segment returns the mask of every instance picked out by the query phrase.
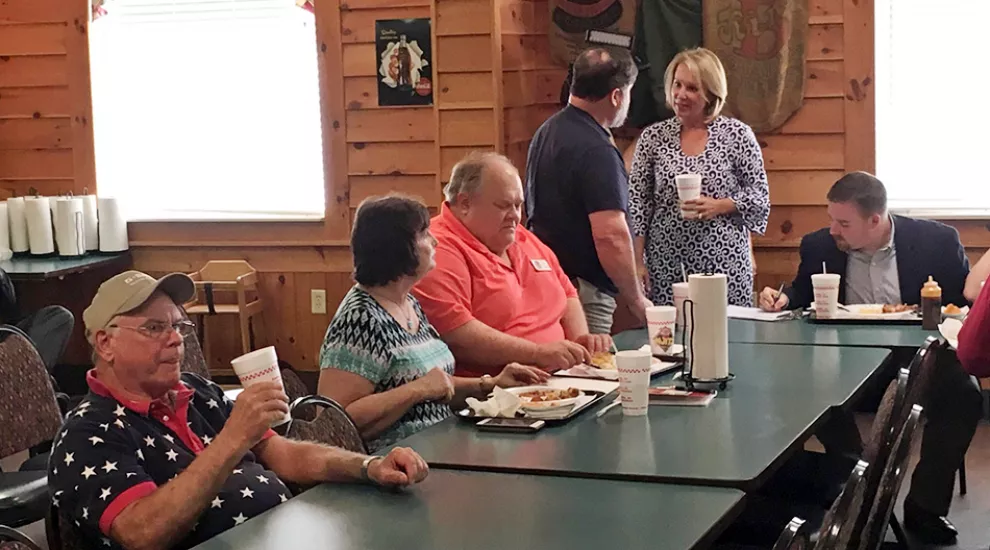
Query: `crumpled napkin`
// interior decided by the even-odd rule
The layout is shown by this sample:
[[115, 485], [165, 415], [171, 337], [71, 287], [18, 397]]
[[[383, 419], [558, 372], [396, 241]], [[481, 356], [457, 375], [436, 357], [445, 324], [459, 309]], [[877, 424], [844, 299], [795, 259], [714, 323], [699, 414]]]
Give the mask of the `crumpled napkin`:
[[514, 394], [496, 386], [493, 391], [492, 397], [484, 401], [471, 397], [466, 398], [466, 403], [477, 416], [488, 417], [515, 417], [521, 405], [521, 400]]
[[964, 322], [953, 318], [948, 318], [938, 325], [938, 329], [940, 333], [947, 341], [953, 349], [957, 349], [958, 345], [958, 336]]

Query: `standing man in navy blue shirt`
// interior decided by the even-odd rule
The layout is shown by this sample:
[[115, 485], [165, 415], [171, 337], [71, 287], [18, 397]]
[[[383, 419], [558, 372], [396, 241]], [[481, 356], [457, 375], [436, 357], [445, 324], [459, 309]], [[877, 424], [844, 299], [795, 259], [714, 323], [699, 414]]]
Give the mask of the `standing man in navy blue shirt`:
[[535, 134], [528, 152], [526, 182], [527, 225], [557, 256], [563, 269], [577, 287], [591, 333], [610, 333], [617, 295], [621, 294], [637, 320], [645, 325], [645, 308], [651, 305], [644, 293], [641, 278], [637, 276], [632, 239], [626, 217], [628, 204], [628, 175], [621, 155], [614, 143], [609, 129], [622, 126], [628, 113], [632, 87], [639, 73], [630, 55], [624, 51], [612, 52], [597, 48], [583, 51], [575, 61], [568, 105], [546, 121]]

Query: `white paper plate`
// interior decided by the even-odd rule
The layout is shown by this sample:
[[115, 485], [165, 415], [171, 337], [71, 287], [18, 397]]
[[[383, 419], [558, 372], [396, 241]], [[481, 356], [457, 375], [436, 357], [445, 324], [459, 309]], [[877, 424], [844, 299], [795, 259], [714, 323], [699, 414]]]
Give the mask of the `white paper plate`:
[[[553, 374], [557, 376], [585, 378], [592, 378], [608, 380], [618, 380], [618, 371], [610, 369], [601, 369], [591, 366], [582, 364], [568, 369], [559, 371]], [[653, 357], [651, 363], [651, 376], [658, 373], [667, 371], [677, 367], [677, 363], [663, 362], [658, 357]]]
[[[882, 313], [883, 308], [883, 304], [861, 304], [841, 305], [840, 309], [837, 312], [835, 319], [887, 320], [898, 320], [916, 318], [918, 317], [917, 312], [912, 311], [896, 313]], [[809, 308], [813, 312], [815, 308], [814, 301]]]
[[[528, 412], [533, 411], [540, 411], [544, 412], [559, 409], [572, 407], [576, 403], [585, 395], [583, 391], [579, 390], [579, 395], [573, 398], [563, 399], [533, 403], [523, 401], [519, 406]], [[540, 386], [526, 386], [506, 389], [508, 392], [518, 396], [523, 393], [535, 390], [549, 390], [556, 389], [546, 385]]]
[[942, 306], [942, 314], [949, 318], [962, 320], [967, 316], [970, 310], [969, 306], [965, 306], [960, 309], [960, 313], [950, 314], [946, 313], [946, 306]]

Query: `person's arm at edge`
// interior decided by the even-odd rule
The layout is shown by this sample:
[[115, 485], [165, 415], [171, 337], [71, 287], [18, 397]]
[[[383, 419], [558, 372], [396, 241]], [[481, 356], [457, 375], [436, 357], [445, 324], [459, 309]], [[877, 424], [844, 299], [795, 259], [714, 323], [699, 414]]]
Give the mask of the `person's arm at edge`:
[[618, 289], [620, 294], [626, 295], [631, 303], [638, 303], [645, 300], [640, 274], [640, 262], [636, 262], [637, 252], [630, 234], [625, 213], [620, 210], [609, 210], [590, 213], [589, 218], [596, 250], [600, 263], [608, 276]]
[[465, 323], [441, 335], [443, 339], [459, 362], [464, 362], [490, 369], [490, 374], [494, 375], [505, 365], [512, 362], [527, 364], [539, 364], [542, 356], [540, 346], [527, 340], [503, 333], [473, 318]]
[[575, 297], [569, 297], [566, 302], [566, 307], [561, 322], [567, 340], [574, 341], [580, 337], [589, 334], [589, 329], [583, 308], [579, 298]]
[[971, 269], [966, 278], [963, 293], [964, 297], [971, 303], [975, 303], [980, 295], [984, 283], [990, 275], [990, 251], [986, 251]]
[[375, 438], [397, 422], [414, 406], [429, 399], [421, 385], [413, 381], [381, 393], [374, 393], [374, 383], [358, 374], [327, 365], [322, 368], [318, 385], [318, 394], [328, 397], [341, 405], [351, 417], [358, 428], [363, 439], [368, 440]]
[[[388, 486], [403, 486], [418, 482], [427, 476], [428, 467], [423, 459], [407, 448], [394, 448], [385, 457], [372, 461], [368, 467], [368, 481], [362, 477], [362, 464], [370, 456], [312, 442], [291, 440], [280, 436], [274, 436], [256, 447], [255, 452], [262, 463], [282, 480], [305, 485], [328, 482], [370, 482]], [[385, 461], [391, 461], [390, 465], [382, 466]]]
[[968, 277], [971, 271], [969, 259], [962, 244], [957, 229], [949, 227], [951, 234], [944, 250], [953, 250], [949, 266], [951, 273], [943, 285], [943, 305], [951, 303], [961, 307], [966, 306], [969, 302], [965, 296], [965, 288]]
[[819, 262], [813, 251], [813, 245], [810, 234], [802, 238], [800, 249], [800, 262], [798, 271], [790, 287], [785, 289], [784, 293], [788, 298], [786, 309], [796, 309], [810, 307], [813, 295], [811, 280], [811, 274], [817, 270], [813, 265]]
[[974, 303], [958, 335], [958, 341], [957, 356], [965, 371], [978, 377], [985, 377], [990, 376], [990, 337], [990, 291], [984, 289]]

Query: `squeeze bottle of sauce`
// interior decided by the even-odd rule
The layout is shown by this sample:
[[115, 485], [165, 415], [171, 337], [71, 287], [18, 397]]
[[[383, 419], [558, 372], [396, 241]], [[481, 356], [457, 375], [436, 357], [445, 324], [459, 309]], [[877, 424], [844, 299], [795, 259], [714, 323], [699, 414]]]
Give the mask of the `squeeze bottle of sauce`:
[[921, 291], [922, 305], [922, 327], [926, 330], [937, 330], [942, 318], [941, 305], [942, 291], [938, 284], [929, 275], [929, 280], [923, 286]]

